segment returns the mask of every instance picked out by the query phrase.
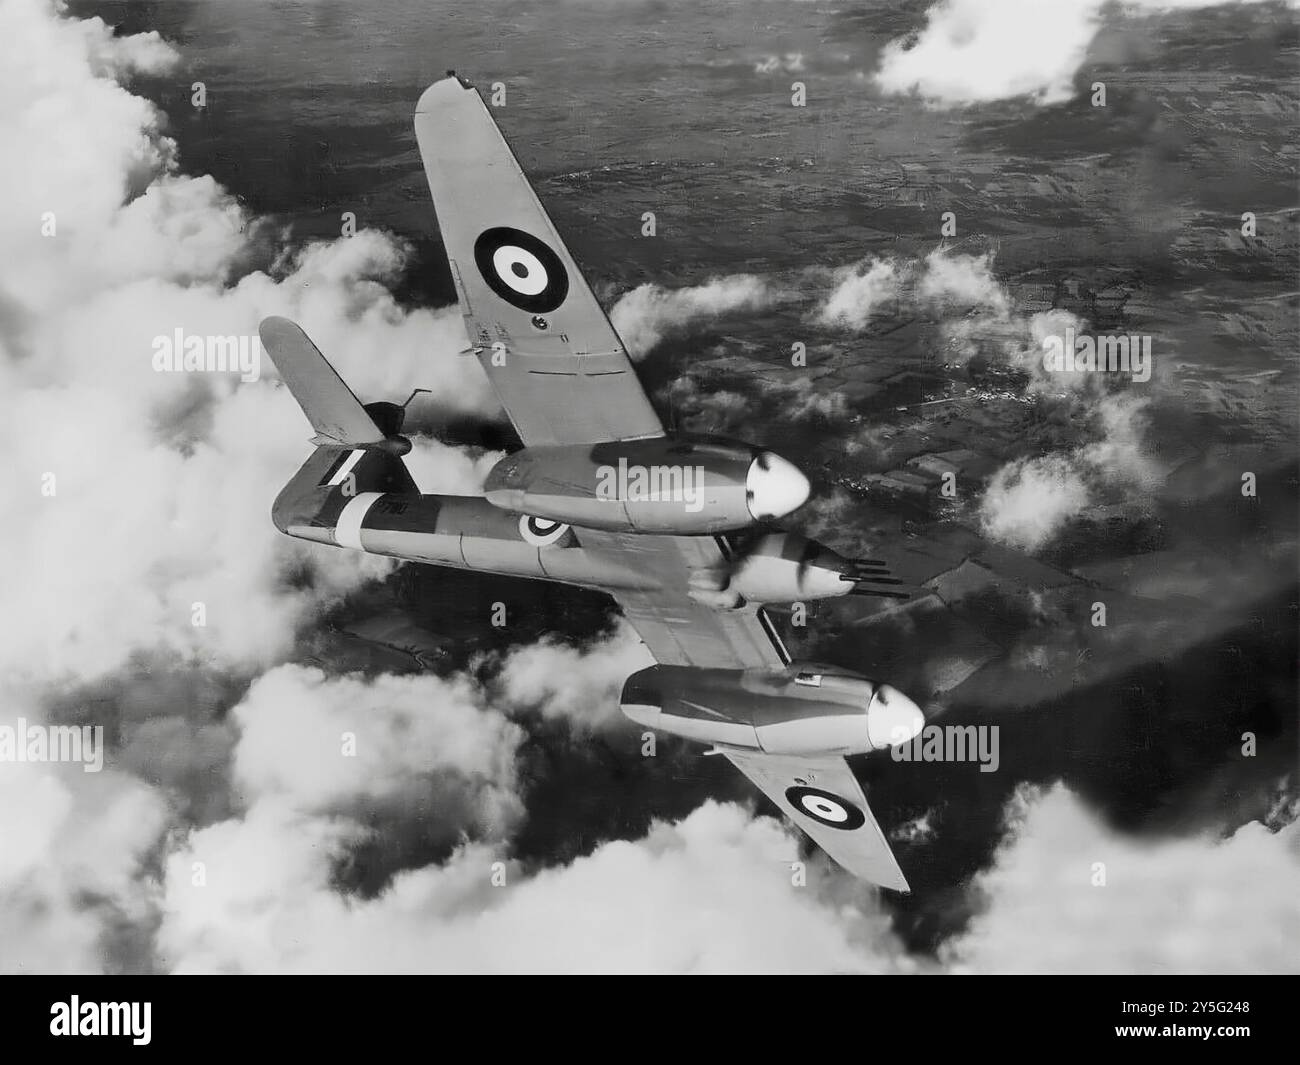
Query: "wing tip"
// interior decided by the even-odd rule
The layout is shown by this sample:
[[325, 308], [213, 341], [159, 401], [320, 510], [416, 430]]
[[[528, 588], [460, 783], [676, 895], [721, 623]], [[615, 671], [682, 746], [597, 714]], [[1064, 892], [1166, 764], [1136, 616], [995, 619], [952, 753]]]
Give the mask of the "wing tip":
[[264, 349], [274, 364], [278, 352], [285, 346], [306, 339], [310, 344], [310, 340], [300, 325], [292, 319], [277, 315], [272, 315], [261, 319], [258, 328], [258, 334]]
[[873, 862], [868, 866], [849, 860], [844, 860], [830, 853], [832, 859], [851, 875], [874, 886], [904, 895], [912, 895], [912, 890], [906, 877], [903, 873], [892, 848], [886, 843], [888, 850], [888, 867], [882, 867], [883, 862]]
[[431, 113], [450, 100], [454, 99], [457, 92], [476, 92], [474, 85], [466, 78], [458, 74], [453, 70], [448, 70], [444, 77], [433, 82], [424, 90], [417, 102], [415, 110], [416, 114]]

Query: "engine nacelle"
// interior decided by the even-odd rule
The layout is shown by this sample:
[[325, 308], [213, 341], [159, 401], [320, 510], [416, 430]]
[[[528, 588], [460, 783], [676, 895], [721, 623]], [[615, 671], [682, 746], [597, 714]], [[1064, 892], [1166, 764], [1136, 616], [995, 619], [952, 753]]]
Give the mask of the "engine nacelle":
[[500, 508], [581, 527], [622, 532], [681, 535], [706, 535], [746, 528], [764, 520], [781, 517], [800, 507], [809, 495], [809, 483], [797, 467], [771, 452], [729, 441], [674, 435], [648, 439], [526, 448], [502, 459], [490, 472], [485, 485], [487, 501]]
[[918, 706], [896, 689], [842, 669], [794, 663], [783, 670], [729, 670], [657, 665], [637, 672], [627, 679], [619, 704], [625, 715], [640, 724], [702, 742], [779, 754], [862, 754], [907, 742], [920, 732], [926, 721]]

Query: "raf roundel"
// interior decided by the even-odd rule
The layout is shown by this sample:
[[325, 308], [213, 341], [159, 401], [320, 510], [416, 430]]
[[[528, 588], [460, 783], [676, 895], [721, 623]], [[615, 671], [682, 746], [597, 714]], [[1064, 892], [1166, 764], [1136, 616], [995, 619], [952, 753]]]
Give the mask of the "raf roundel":
[[569, 283], [567, 272], [558, 255], [543, 241], [532, 235], [511, 227], [495, 227], [482, 232], [475, 242], [474, 251], [476, 265], [481, 275], [495, 294], [515, 307], [534, 315], [552, 312], [562, 305], [568, 293]]
[[522, 537], [526, 542], [535, 546], [549, 546], [559, 541], [569, 529], [569, 525], [542, 518], [527, 516], [522, 516], [519, 523], [519, 530]]
[[785, 795], [786, 799], [796, 811], [827, 827], [852, 831], [865, 823], [865, 815], [857, 806], [845, 799], [823, 790], [805, 786], [787, 788]]

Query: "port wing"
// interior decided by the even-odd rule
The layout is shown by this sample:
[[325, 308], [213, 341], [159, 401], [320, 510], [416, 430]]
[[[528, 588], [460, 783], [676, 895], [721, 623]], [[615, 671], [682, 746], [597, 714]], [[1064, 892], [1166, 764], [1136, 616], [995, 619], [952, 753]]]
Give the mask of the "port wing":
[[415, 132], [469, 340], [524, 445], [583, 443], [661, 436], [664, 428], [640, 384], [621, 341], [556, 230], [478, 91], [452, 75], [429, 86], [416, 105]]
[[845, 759], [835, 755], [790, 756], [726, 749], [722, 752], [791, 819], [837, 862], [856, 876], [896, 891], [910, 892], [910, 887], [866, 801], [863, 791]]

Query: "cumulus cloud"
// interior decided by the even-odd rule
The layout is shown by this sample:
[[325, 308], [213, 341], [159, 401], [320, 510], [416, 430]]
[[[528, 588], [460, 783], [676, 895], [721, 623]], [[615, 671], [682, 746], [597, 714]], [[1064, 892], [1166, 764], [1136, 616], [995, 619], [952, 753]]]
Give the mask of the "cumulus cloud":
[[842, 393], [826, 389], [815, 380], [802, 374], [773, 376], [765, 364], [756, 364], [753, 374], [727, 374], [728, 383], [747, 381], [751, 387], [747, 394], [721, 387], [721, 382], [714, 369], [687, 370], [670, 383], [671, 406], [685, 422], [688, 418], [693, 428], [710, 433], [740, 437], [753, 434], [755, 425], [788, 424], [810, 421], [834, 421], [850, 414], [850, 405]]
[[906, 266], [901, 266], [893, 260], [872, 257], [862, 262], [837, 269], [834, 276], [835, 288], [814, 311], [814, 319], [822, 324], [841, 327], [854, 331], [861, 331], [882, 307], [892, 307], [901, 294], [901, 286], [908, 272]]
[[925, 25], [914, 39], [895, 40], [886, 47], [874, 79], [883, 92], [915, 93], [945, 106], [976, 103], [1024, 95], [1043, 103], [1057, 103], [1072, 96], [1072, 77], [1083, 61], [1097, 26], [1101, 0], [947, 0], [928, 9]]
[[670, 290], [655, 284], [641, 285], [622, 296], [610, 311], [610, 318], [633, 357], [642, 357], [669, 335], [702, 322], [740, 311], [764, 306], [776, 297], [766, 280], [753, 275], [742, 274], [714, 278], [701, 285]]
[[[0, 907], [6, 966], [44, 971], [92, 971], [123, 962], [127, 927], [147, 941], [156, 906], [146, 860], [192, 812], [220, 815], [231, 803], [179, 795], [201, 773], [214, 794], [224, 789], [234, 730], [210, 716], [235, 701], [228, 691], [289, 654], [297, 630], [355, 586], [392, 569], [391, 561], [319, 548], [280, 536], [268, 523], [273, 495], [310, 453], [310, 428], [267, 362], [261, 379], [243, 383], [234, 374], [156, 373], [153, 339], [174, 334], [252, 337], [267, 313], [297, 317], [363, 399], [404, 399], [414, 385], [429, 387], [443, 410], [498, 416], [480, 368], [454, 354], [465, 342], [455, 309], [407, 311], [387, 287], [402, 269], [407, 249], [389, 235], [364, 230], [351, 239], [275, 251], [275, 237], [211, 178], [184, 176], [157, 109], [123, 87], [131, 73], [169, 70], [177, 54], [154, 33], [118, 36], [99, 19], [73, 20], [44, 0], [7, 0], [2, 9], [9, 57], [0, 74], [6, 101], [0, 134], [21, 164], [0, 173], [0, 193], [11, 207], [0, 218], [0, 443], [7, 451], [0, 487], [14, 504], [0, 555], [5, 596], [0, 711], [38, 723], [48, 712], [116, 721], [107, 770], [91, 775], [7, 764], [0, 778], [6, 797]], [[424, 769], [395, 760], [407, 793], [421, 783], [464, 812], [441, 820], [453, 834], [468, 825], [506, 824], [519, 812], [511, 775], [517, 728], [478, 705], [449, 718], [418, 705], [422, 697], [393, 678], [380, 687], [353, 768], [380, 750], [420, 753]], [[310, 715], [302, 689], [273, 673], [283, 698], [246, 723], [255, 744], [242, 746], [241, 788], [304, 792], [311, 763], [293, 762], [294, 743], [340, 725], [339, 690], [319, 681]], [[490, 457], [425, 441], [415, 460], [428, 490], [476, 491]], [[349, 791], [346, 767], [335, 780], [335, 799], [355, 809], [382, 807], [385, 795]], [[283, 742], [283, 763], [249, 754], [268, 732]], [[470, 719], [496, 724], [451, 742]], [[129, 963], [151, 965], [148, 944]]]
[[[150, 924], [156, 915], [145, 871], [170, 819], [169, 805], [161, 794], [133, 777], [112, 771], [89, 775], [76, 766], [7, 763], [0, 774], [0, 926], [0, 973], [74, 973], [101, 972], [105, 965], [105, 936], [114, 930]], [[129, 959], [137, 966], [150, 964], [147, 950]]]
[[[291, 252], [276, 268], [250, 272], [240, 264], [257, 251], [259, 227], [214, 180], [183, 176], [155, 108], [111, 79], [134, 70], [160, 70], [175, 57], [156, 35], [118, 37], [99, 20], [71, 21], [30, 0], [5, 5], [11, 52], [21, 60], [0, 75], [8, 102], [0, 133], [25, 165], [5, 169], [0, 192], [13, 207], [0, 218], [0, 238], [11, 251], [0, 266], [6, 301], [0, 319], [0, 440], [8, 455], [0, 485], [15, 505], [0, 566], [7, 590], [3, 661], [9, 678], [84, 680], [111, 672], [141, 649], [257, 669], [284, 654], [297, 623], [363, 580], [388, 572], [385, 560], [351, 558], [281, 538], [267, 524], [273, 495], [309, 453], [307, 425], [266, 364], [264, 380], [241, 384], [235, 374], [156, 373], [153, 340], [175, 334], [250, 337], [267, 313], [298, 318], [362, 398], [404, 398], [413, 385], [432, 387], [444, 408], [496, 414], [480, 368], [454, 354], [464, 339], [454, 311], [405, 311], [385, 287], [403, 266], [405, 248], [391, 237], [373, 231]], [[443, 447], [445, 482], [472, 484], [477, 468]], [[307, 567], [310, 581], [284, 582], [280, 574]], [[194, 603], [206, 607], [206, 625], [193, 625]], [[423, 451], [426, 481], [435, 465]]]
[[[733, 432], [743, 422], [751, 420], [755, 417], [756, 399], [729, 388], [719, 387], [719, 383], [689, 369], [672, 381], [669, 387], [672, 409], [697, 419], [706, 427], [706, 431], [723, 435]], [[735, 384], [734, 380], [727, 383]]]
[[[404, 871], [372, 899], [344, 898], [330, 886], [333, 865], [367, 830], [345, 819], [303, 819], [276, 802], [259, 803], [246, 818], [199, 830], [168, 859], [158, 940], [164, 965], [177, 972], [908, 972], [937, 967], [907, 954], [871, 895], [816, 858], [805, 887], [793, 886], [793, 830], [775, 819], [753, 819], [737, 806], [707, 803], [676, 824], [656, 823], [642, 839], [607, 842], [566, 866], [527, 871], [492, 844], [466, 844], [443, 864]], [[975, 878], [982, 907], [967, 930], [943, 949], [940, 960], [949, 971], [1103, 972], [1294, 971], [1293, 938], [1287, 934], [1300, 872], [1296, 824], [1273, 833], [1254, 822], [1224, 841], [1196, 837], [1156, 841], [1119, 835], [1103, 827], [1075, 795], [1059, 787], [1019, 792], [1007, 809], [1008, 835], [989, 869]], [[928, 839], [929, 827], [923, 818], [903, 829]], [[1094, 886], [1096, 861], [1106, 865], [1106, 887]], [[193, 884], [195, 861], [208, 871], [204, 886]]]
[[790, 380], [778, 378], [768, 382], [764, 390], [764, 397], [784, 419], [795, 422], [820, 419], [829, 420], [843, 417], [849, 412], [848, 403], [842, 393], [819, 388], [814, 380], [801, 376]]
[[1014, 460], [994, 472], [978, 505], [981, 528], [988, 537], [1024, 550], [1034, 550], [1048, 543], [1070, 520], [1084, 513], [1109, 488], [1121, 488], [1145, 497], [1162, 483], [1162, 470], [1148, 452], [1144, 431], [1148, 400], [1124, 392], [1102, 396], [1089, 407], [1095, 429], [1089, 443], [1039, 456]]
[[833, 288], [815, 307], [812, 317], [816, 323], [857, 333], [865, 330], [873, 318], [905, 310], [942, 314], [975, 310], [997, 318], [1006, 317], [1011, 305], [1004, 288], [992, 272], [993, 253], [970, 255], [938, 247], [919, 262], [872, 256], [833, 271]]
[[[933, 105], [949, 108], [1023, 96], [1038, 104], [1057, 104], [1074, 96], [1074, 79], [1100, 26], [1104, 0], [942, 0], [927, 10], [925, 24], [916, 34], [890, 42], [885, 49], [873, 80], [882, 91], [893, 94], [915, 93]], [[1120, 10], [1141, 12], [1216, 6], [1223, 0], [1125, 0]]]
[[448, 445], [427, 436], [413, 436], [412, 449], [405, 458], [406, 465], [421, 492], [427, 494], [460, 495], [469, 496], [482, 495], [486, 476], [503, 456], [503, 452], [489, 450], [477, 451]]
[[1091, 408], [1097, 428], [1097, 438], [1084, 449], [1085, 461], [1106, 479], [1107, 483], [1149, 492], [1155, 490], [1163, 480], [1164, 470], [1151, 455], [1146, 437], [1146, 426], [1150, 402], [1146, 397], [1133, 395], [1130, 391], [1104, 395]]
[[801, 73], [805, 70], [803, 53], [793, 52], [782, 56], [774, 55], [768, 55], [755, 63], [755, 73], [765, 74], [772, 73]]
[[[835, 288], [815, 308], [816, 321], [860, 333], [886, 308], [933, 318], [948, 361], [961, 365], [980, 356], [1024, 373], [1026, 393], [1035, 399], [1045, 420], [1070, 427], [1046, 454], [1014, 458], [991, 477], [978, 504], [978, 516], [984, 535], [1023, 550], [1039, 549], [1107, 492], [1116, 489], [1148, 493], [1159, 487], [1164, 472], [1149, 453], [1145, 430], [1151, 394], [1125, 387], [1130, 375], [1105, 372], [1057, 372], [1044, 363], [1045, 340], [1088, 333], [1088, 323], [1063, 308], [1025, 314], [994, 272], [994, 253], [971, 255], [939, 247], [918, 261], [869, 259], [837, 271]], [[870, 464], [887, 467], [887, 452], [877, 431], [868, 428], [847, 444], [848, 451]]]
[[[341, 557], [261, 535], [275, 491], [305, 456], [299, 430], [269, 390], [239, 390], [209, 412], [209, 430], [185, 451], [160, 439], [143, 410], [124, 415], [89, 385], [75, 383], [0, 399], [7, 416], [0, 434], [16, 460], [0, 474], [0, 483], [13, 500], [29, 499], [8, 530], [3, 573], [11, 606], [3, 621], [7, 678], [42, 683], [92, 679], [121, 667], [136, 650], [162, 650], [188, 658], [254, 667], [285, 653], [297, 621], [366, 577], [386, 572], [391, 564], [377, 559], [345, 564]], [[280, 578], [294, 564], [309, 566], [316, 579], [294, 588]], [[45, 427], [67, 419], [58, 433], [45, 434]]]
[[[241, 824], [220, 824], [198, 833], [169, 861], [160, 945], [170, 967], [179, 972], [555, 972], [569, 973], [872, 972], [913, 970], [881, 912], [870, 903], [849, 904], [831, 888], [795, 887], [791, 875], [792, 839], [776, 820], [752, 818], [738, 807], [708, 803], [677, 824], [656, 824], [642, 840], [609, 842], [567, 866], [527, 874], [490, 847], [468, 846], [443, 865], [401, 873], [381, 896], [365, 901], [344, 899], [329, 888], [330, 862], [358, 827], [317, 821], [305, 826], [272, 808]], [[190, 867], [199, 854], [211, 868], [232, 873], [201, 889], [190, 885]]]
[[954, 309], [964, 311], [974, 308], [999, 316], [1009, 313], [1010, 301], [1005, 289], [992, 272], [993, 254], [972, 255], [951, 252], [939, 247], [926, 256], [916, 287], [917, 297], [922, 306], [939, 311]]
[[503, 660], [496, 682], [507, 704], [520, 708], [536, 708], [545, 716], [565, 719], [586, 730], [624, 724], [618, 705], [623, 683], [630, 674], [654, 664], [654, 660], [631, 625], [621, 618], [612, 637], [593, 647], [578, 649], [549, 638], [535, 644], [514, 650]]
[[371, 802], [412, 804], [431, 788], [433, 778], [450, 776], [465, 793], [479, 831], [501, 831], [520, 813], [514, 778], [514, 753], [524, 737], [521, 730], [485, 704], [478, 689], [466, 677], [382, 676], [367, 680], [359, 675], [329, 678], [319, 669], [284, 665], [260, 677], [232, 713], [241, 735], [233, 760], [235, 782], [245, 800], [279, 799], [296, 812], [326, 812], [358, 808]]
[[1294, 973], [1298, 970], [1296, 898], [1300, 897], [1300, 821], [1272, 832], [1259, 822], [1246, 823], [1227, 838], [1152, 839], [1121, 835], [1107, 828], [1072, 792], [1059, 785], [1046, 790], [1023, 788], [1007, 807], [1008, 831], [991, 868], [975, 880], [985, 899], [985, 906], [966, 932], [944, 948], [948, 964], [981, 972], [1054, 973]]
[[1032, 550], [1041, 546], [1055, 534], [1067, 520], [1083, 511], [1090, 498], [1086, 481], [1069, 457], [1061, 454], [1050, 455], [1014, 461], [996, 471], [986, 489], [980, 504], [981, 527], [984, 533], [994, 539], [1022, 549]]

